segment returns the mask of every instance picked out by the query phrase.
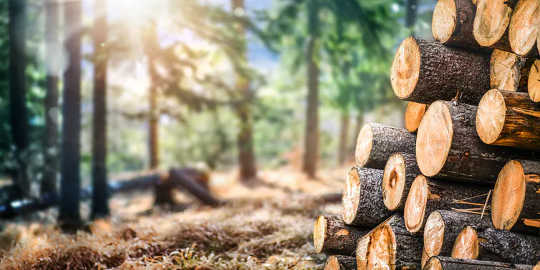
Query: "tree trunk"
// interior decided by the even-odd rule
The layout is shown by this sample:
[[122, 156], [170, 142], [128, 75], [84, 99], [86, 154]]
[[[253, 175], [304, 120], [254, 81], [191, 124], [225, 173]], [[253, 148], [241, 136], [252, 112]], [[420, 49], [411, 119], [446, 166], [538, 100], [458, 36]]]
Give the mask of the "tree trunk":
[[489, 57], [483, 54], [475, 53], [445, 46], [437, 42], [430, 42], [410, 37], [401, 43], [393, 61], [391, 72], [391, 81], [394, 92], [400, 99], [428, 104], [438, 100], [451, 100], [456, 98], [461, 102], [474, 105], [478, 104], [482, 96], [489, 88]]
[[438, 101], [430, 105], [418, 130], [416, 146], [416, 155], [419, 168], [424, 175], [431, 177], [454, 179], [475, 183], [494, 185], [499, 172], [507, 161], [516, 157], [529, 158], [535, 154], [528, 151], [518, 151], [484, 144], [476, 134], [474, 126], [474, 119], [477, 107], [469, 105], [442, 101]]
[[431, 258], [424, 269], [429, 270], [508, 270], [512, 269], [519, 270], [532, 270], [534, 266], [530, 265], [516, 265], [507, 263], [488, 261], [472, 260], [468, 260], [458, 259], [446, 257], [437, 256]]
[[395, 153], [414, 153], [416, 136], [410, 133], [406, 129], [392, 127], [374, 123], [364, 125], [364, 126], [358, 134], [355, 152], [356, 165], [360, 167], [374, 168], [379, 169], [384, 169], [386, 163], [391, 155]]
[[432, 27], [432, 31], [434, 39], [446, 45], [460, 47], [480, 51], [486, 51], [476, 41], [473, 34], [473, 24], [476, 12], [476, 8], [472, 1], [473, 0], [445, 0], [443, 1], [438, 1], [433, 12]]
[[[533, 64], [529, 72], [528, 81], [527, 87], [530, 99], [534, 102], [540, 102], [540, 61], [538, 58]], [[540, 38], [539, 40], [540, 43]], [[539, 36], [540, 37], [540, 33]]]
[[[46, 194], [48, 193], [57, 194], [57, 182], [59, 153], [60, 147], [58, 140], [58, 123], [59, 119], [58, 114], [58, 101], [59, 97], [58, 90], [58, 79], [59, 71], [55, 65], [50, 65], [47, 71], [47, 78], [46, 76], [47, 91], [44, 104], [45, 118], [44, 160], [44, 168], [43, 179], [40, 188], [40, 194]], [[60, 48], [59, 39], [59, 3], [54, 0], [47, 0], [45, 4], [46, 6], [46, 25], [45, 29], [46, 49], [46, 55], [47, 62], [52, 63], [56, 62], [57, 52]]]
[[340, 165], [345, 163], [347, 159], [347, 156], [349, 152], [347, 151], [348, 135], [349, 129], [350, 117], [348, 112], [343, 112], [341, 113], [340, 130], [340, 136], [338, 154], [338, 164]]
[[314, 224], [313, 239], [316, 252], [320, 253], [324, 252], [328, 255], [340, 255], [353, 256], [355, 252], [358, 239], [367, 233], [369, 230], [361, 230], [351, 226], [345, 225], [341, 218], [330, 216], [319, 216]]
[[68, 67], [64, 75], [63, 106], [63, 118], [61, 176], [61, 199], [59, 215], [59, 222], [67, 229], [80, 226], [81, 220], [79, 208], [80, 200], [80, 143], [81, 121], [81, 32], [82, 23], [81, 3], [77, 1], [64, 2], [64, 15], [67, 28], [66, 47], [69, 57]]
[[107, 38], [107, 21], [106, 14], [107, 12], [105, 0], [97, 0], [95, 4], [94, 41], [94, 82], [93, 105], [94, 109], [92, 143], [92, 183], [93, 189], [91, 218], [93, 219], [105, 217], [109, 215], [108, 199], [109, 194], [107, 180], [107, 165], [106, 161], [107, 151], [107, 75], [107, 65], [108, 53], [104, 48]]
[[414, 180], [420, 173], [419, 169], [417, 165], [415, 156], [414, 154], [396, 153], [389, 158], [384, 170], [384, 173], [382, 183], [382, 194], [384, 203], [387, 209], [391, 211], [402, 210], [405, 204], [410, 187]]
[[416, 132], [424, 115], [427, 108], [427, 104], [418, 103], [414, 102], [408, 102], [404, 116], [405, 128], [410, 132]]
[[25, 155], [29, 144], [29, 137], [28, 116], [26, 105], [26, 78], [25, 80], [26, 60], [25, 46], [26, 38], [26, 0], [11, 0], [8, 2], [9, 8], [9, 82], [10, 111], [11, 133], [15, 146], [15, 151], [17, 168], [14, 177], [14, 181], [18, 188], [18, 195], [24, 197], [29, 197], [30, 185]]
[[476, 130], [478, 135], [483, 142], [487, 144], [512, 147], [536, 151], [540, 150], [540, 104], [532, 102], [526, 93], [503, 91], [494, 89], [487, 92], [479, 103], [476, 118]]
[[522, 56], [527, 55], [534, 54], [538, 55], [538, 53], [534, 47], [538, 33], [538, 25], [540, 25], [540, 2], [537, 0], [519, 0], [513, 11], [512, 16], [508, 30], [508, 37], [511, 49], [515, 53]]
[[522, 57], [512, 53], [496, 49], [492, 53], [490, 59], [490, 87], [493, 89], [526, 92], [529, 74], [530, 71], [535, 59]]
[[348, 256], [336, 255], [337, 256], [332, 256], [328, 257], [325, 266], [324, 270], [356, 270], [357, 266], [355, 257]]
[[517, 234], [512, 232], [504, 231], [503, 231], [490, 228], [477, 232], [480, 239], [480, 246], [487, 251], [496, 255], [501, 259], [499, 260], [513, 263], [533, 265], [539, 261], [540, 255], [540, 238], [534, 236]]
[[155, 21], [151, 23], [147, 30], [145, 37], [145, 51], [148, 62], [148, 72], [150, 79], [150, 86], [148, 94], [149, 109], [148, 118], [148, 139], [149, 161], [149, 169], [157, 169], [159, 166], [159, 120], [160, 114], [157, 102], [159, 91], [159, 81], [160, 79], [156, 69], [157, 53], [159, 46], [156, 25]]
[[312, 36], [309, 38], [306, 56], [308, 66], [307, 74], [308, 82], [307, 86], [308, 90], [306, 116], [305, 143], [304, 147], [303, 170], [308, 176], [313, 178], [316, 177], [316, 172], [318, 159], [319, 137], [318, 118], [319, 88], [318, 90], [319, 82], [319, 69], [318, 65], [315, 61], [317, 37]]

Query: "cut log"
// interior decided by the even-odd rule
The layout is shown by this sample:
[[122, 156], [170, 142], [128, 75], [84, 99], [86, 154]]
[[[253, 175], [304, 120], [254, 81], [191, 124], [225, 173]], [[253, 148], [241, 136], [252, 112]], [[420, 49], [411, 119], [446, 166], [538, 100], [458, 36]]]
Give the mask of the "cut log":
[[479, 104], [476, 117], [476, 130], [478, 135], [483, 142], [487, 144], [503, 146], [509, 146], [517, 148], [533, 150], [540, 150], [540, 104], [536, 104], [531, 101], [526, 93], [503, 91], [494, 89], [487, 92], [482, 99]]
[[349, 256], [345, 256], [338, 255], [334, 256], [331, 256], [327, 258], [326, 264], [324, 270], [355, 270], [357, 269], [355, 257]]
[[540, 238], [531, 235], [519, 234], [507, 231], [499, 230], [489, 228], [478, 232], [478, 236], [480, 239], [480, 246], [487, 251], [501, 258], [499, 261], [504, 261], [519, 264], [535, 265], [540, 259]]
[[400, 152], [409, 153], [414, 153], [415, 149], [414, 146], [416, 138], [415, 135], [402, 128], [397, 128], [374, 123], [370, 123], [363, 126], [358, 136], [355, 152], [356, 166], [379, 169], [384, 169], [386, 163], [388, 159], [392, 154]]
[[477, 0], [475, 18], [473, 24], [473, 34], [477, 42], [480, 46], [499, 49], [507, 51], [511, 51], [510, 45], [508, 39], [508, 28], [513, 10], [518, 0]]
[[370, 240], [367, 252], [367, 269], [400, 269], [404, 267], [414, 267], [420, 264], [422, 254], [422, 240], [420, 235], [408, 232], [405, 227], [403, 217], [396, 215], [373, 230], [370, 234]]
[[457, 236], [453, 245], [451, 253], [451, 257], [461, 259], [477, 259], [480, 251], [478, 235], [476, 230], [470, 226], [466, 226]]
[[205, 187], [196, 180], [191, 172], [186, 172], [181, 169], [171, 169], [169, 172], [170, 181], [176, 186], [180, 186], [198, 199], [205, 204], [213, 206], [217, 206], [223, 203], [213, 196]]
[[420, 173], [420, 171], [416, 163], [416, 158], [414, 154], [396, 153], [389, 158], [384, 170], [382, 185], [382, 195], [384, 204], [388, 210], [395, 211], [403, 208], [409, 192], [409, 189], [414, 180]]
[[405, 203], [404, 214], [405, 223], [408, 230], [413, 233], [419, 232], [423, 227], [427, 218], [434, 210], [468, 209], [472, 209], [471, 205], [475, 205], [475, 208], [481, 208], [484, 203], [489, 191], [489, 187], [469, 184], [455, 183], [432, 179], [428, 179], [422, 175], [418, 175], [412, 184]]
[[[474, 214], [455, 212], [457, 211], [439, 210], [431, 213], [427, 219], [424, 230], [424, 248], [425, 252], [428, 257], [436, 256], [440, 255], [445, 256], [452, 256], [454, 245], [455, 243], [459, 243], [454, 250], [456, 251], [455, 257], [459, 254], [474, 254], [473, 249], [474, 241], [456, 241], [457, 237], [467, 225], [468, 225], [476, 229], [483, 229], [491, 227], [491, 222], [487, 214], [483, 216]], [[470, 234], [470, 230], [466, 230], [460, 239], [467, 240], [467, 238], [471, 239], [471, 237], [465, 237]], [[463, 252], [466, 250], [471, 250], [468, 252]], [[467, 248], [468, 246], [472, 248]]]
[[493, 193], [493, 198], [491, 203], [492, 213], [492, 221], [495, 228], [503, 230], [517, 230], [524, 231], [528, 226], [530, 231], [535, 231], [539, 234], [540, 228], [540, 162], [520, 160], [512, 160], [507, 163], [501, 171], [498, 177]]
[[537, 53], [535, 46], [538, 33], [538, 29], [540, 24], [540, 1], [536, 0], [519, 0], [513, 12], [509, 27], [508, 34], [509, 42], [513, 52], [519, 55], [528, 55], [532, 53]]
[[530, 71], [535, 59], [519, 56], [513, 53], [495, 49], [492, 53], [490, 59], [490, 87], [493, 89], [512, 91], [519, 91], [526, 92], [527, 90], [528, 79]]
[[402, 42], [394, 58], [391, 70], [391, 83], [394, 92], [400, 99], [428, 104], [437, 100], [451, 100], [457, 96], [461, 102], [476, 105], [482, 96], [489, 88], [489, 55], [475, 53], [445, 46], [437, 42], [430, 42], [410, 37]]
[[353, 167], [348, 173], [346, 181], [346, 185], [343, 200], [343, 219], [346, 224], [369, 227], [377, 225], [389, 217], [393, 213], [385, 208], [382, 196], [382, 186], [381, 188], [383, 174], [383, 170], [374, 169]]
[[367, 230], [363, 231], [361, 229], [345, 225], [341, 218], [330, 216], [331, 217], [319, 216], [316, 220], [314, 224], [313, 239], [316, 252], [321, 253], [323, 252], [329, 255], [342, 255], [353, 256], [355, 252], [358, 239], [367, 233]]
[[416, 132], [426, 110], [427, 106], [428, 105], [420, 103], [412, 102], [408, 102], [407, 107], [405, 113], [405, 128], [410, 132]]
[[528, 85], [527, 87], [530, 98], [533, 102], [540, 102], [540, 60], [535, 60], [534, 64], [531, 67], [529, 74], [528, 81]]
[[428, 263], [424, 269], [427, 270], [507, 270], [511, 269], [522, 270], [532, 270], [534, 266], [530, 265], [516, 265], [508, 263], [488, 261], [472, 260], [467, 260], [445, 257], [440, 256], [436, 256], [429, 259]]
[[357, 247], [355, 255], [356, 259], [357, 266], [357, 270], [367, 270], [368, 254], [368, 250], [371, 238], [370, 234], [371, 232], [361, 237], [357, 242]]
[[456, 179], [473, 183], [494, 184], [499, 172], [507, 161], [513, 158], [531, 159], [534, 154], [529, 151], [518, 151], [484, 144], [476, 134], [474, 124], [477, 107], [463, 104], [442, 101], [438, 101], [430, 105], [419, 128], [417, 137], [416, 148], [417, 163], [422, 173], [429, 177]]
[[475, 16], [476, 8], [471, 0], [439, 0], [436, 5], [433, 13], [432, 22], [432, 31], [434, 39], [445, 45], [461, 47], [476, 50], [483, 50], [484, 47], [481, 47], [476, 41], [473, 34], [473, 25]]

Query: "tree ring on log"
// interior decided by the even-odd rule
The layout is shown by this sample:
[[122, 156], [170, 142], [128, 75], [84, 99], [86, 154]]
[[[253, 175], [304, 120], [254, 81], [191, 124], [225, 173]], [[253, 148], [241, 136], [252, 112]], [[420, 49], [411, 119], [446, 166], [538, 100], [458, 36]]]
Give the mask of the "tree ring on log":
[[520, 61], [520, 57], [513, 53], [512, 53], [497, 49], [492, 52], [490, 59], [490, 87], [502, 90], [513, 91], [517, 91], [520, 81], [521, 76]]
[[439, 255], [443, 246], [444, 240], [445, 224], [443, 219], [441, 215], [438, 211], [433, 211], [429, 216], [426, 222], [424, 230], [424, 250], [428, 258], [434, 256]]
[[402, 42], [398, 49], [394, 58], [391, 70], [391, 82], [394, 92], [400, 99], [404, 99], [408, 97], [413, 93], [419, 78], [420, 73], [421, 57], [420, 47], [418, 46], [417, 42], [413, 37], [409, 37]]
[[455, 30], [456, 24], [457, 13], [456, 8], [456, 4], [454, 0], [438, 0], [433, 12], [432, 26], [434, 39], [444, 44], [451, 38]]
[[360, 198], [362, 195], [362, 183], [357, 170], [353, 167], [348, 173], [346, 181], [346, 188], [345, 192], [343, 196], [343, 219], [346, 224], [349, 224], [353, 222], [355, 218], [359, 204]]
[[441, 101], [436, 101], [430, 105], [418, 129], [416, 145], [416, 151], [418, 167], [423, 174], [429, 177], [434, 176], [442, 169], [445, 163], [452, 143], [453, 133], [453, 124], [449, 109], [445, 103]]
[[410, 102], [409, 101], [406, 108], [405, 117], [405, 128], [410, 132], [416, 132], [425, 113], [427, 105], [422, 103]]
[[513, 12], [508, 32], [509, 38], [509, 42], [513, 52], [522, 56], [526, 55], [534, 48], [538, 33], [538, 25], [540, 22], [540, 1], [536, 0], [519, 0]]
[[397, 249], [396, 244], [396, 239], [393, 231], [390, 226], [386, 224], [372, 231], [370, 243], [368, 248], [367, 259], [367, 269], [395, 269], [395, 261]]
[[[540, 102], [540, 60], [537, 59], [531, 67], [529, 74], [528, 83], [528, 92], [530, 97], [533, 102]], [[539, 37], [540, 39], [540, 34], [539, 33]], [[538, 42], [540, 42], [539, 38]]]
[[390, 210], [393, 211], [397, 209], [402, 202], [401, 201], [403, 197], [403, 193], [405, 189], [406, 181], [406, 167], [405, 161], [402, 155], [398, 153], [391, 155], [386, 164], [384, 171], [382, 183], [382, 193], [384, 205]]
[[512, 160], [505, 165], [499, 174], [494, 188], [491, 206], [491, 216], [494, 228], [503, 230], [510, 230], [518, 220], [525, 201], [526, 187], [526, 180], [524, 170], [520, 162]]
[[341, 267], [339, 262], [336, 256], [330, 256], [327, 260], [326, 264], [324, 269], [327, 270], [340, 270]]
[[418, 232], [422, 227], [424, 219], [427, 202], [429, 195], [429, 189], [426, 177], [419, 175], [415, 179], [410, 188], [410, 190], [405, 204], [404, 213], [405, 226], [409, 232]]
[[496, 141], [499, 137], [503, 129], [505, 121], [507, 109], [503, 95], [496, 89], [492, 89], [483, 96], [479, 104], [476, 117], [476, 124], [477, 134], [484, 143], [490, 144]]
[[364, 125], [359, 133], [357, 140], [355, 152], [355, 157], [357, 165], [361, 167], [365, 166], [369, 159], [371, 152], [373, 144], [373, 132], [370, 125]]
[[475, 229], [470, 226], [466, 226], [460, 233], [456, 238], [452, 251], [451, 255], [453, 258], [464, 259], [477, 259], [479, 255], [479, 241], [477, 233]]
[[473, 25], [473, 33], [475, 38], [479, 45], [486, 47], [492, 46], [502, 38], [506, 31], [510, 22], [512, 12], [512, 8], [507, 5], [505, 0], [478, 0], [476, 14]]
[[433, 257], [429, 259], [425, 268], [423, 269], [430, 270], [443, 270], [442, 264], [441, 263], [438, 258], [434, 257]]
[[323, 249], [324, 245], [325, 237], [326, 233], [327, 223], [326, 218], [323, 216], [319, 216], [316, 220], [314, 226], [313, 236], [314, 246], [317, 253], [321, 253]]

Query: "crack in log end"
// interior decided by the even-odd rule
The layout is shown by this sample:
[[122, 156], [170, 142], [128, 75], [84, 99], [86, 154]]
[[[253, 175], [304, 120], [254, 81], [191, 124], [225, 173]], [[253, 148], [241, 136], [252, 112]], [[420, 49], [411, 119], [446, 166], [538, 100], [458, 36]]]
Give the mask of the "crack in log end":
[[397, 51], [392, 64], [390, 77], [393, 90], [396, 95], [401, 99], [407, 98], [414, 90], [418, 81], [420, 73], [421, 58], [420, 53], [421, 55], [420, 49], [416, 41], [413, 37], [409, 37], [402, 42]]
[[[528, 84], [528, 91], [530, 99], [534, 102], [540, 102], [540, 59], [537, 59], [532, 66], [529, 73]], [[539, 32], [539, 37], [540, 37], [540, 30]], [[539, 38], [539, 42], [540, 42], [540, 38]]]
[[392, 211], [397, 209], [402, 203], [403, 194], [405, 189], [406, 181], [406, 174], [405, 161], [402, 155], [398, 153], [391, 155], [385, 167], [383, 176], [382, 185], [382, 193], [384, 204], [388, 209]]
[[355, 151], [355, 155], [356, 165], [363, 168], [368, 161], [370, 156], [373, 144], [373, 133], [372, 128], [370, 124], [365, 124], [362, 128], [358, 135], [357, 140]]
[[473, 33], [476, 40], [481, 46], [488, 47], [494, 46], [498, 42], [499, 42], [505, 33], [509, 25], [512, 12], [512, 8], [507, 5], [504, 0], [478, 0], [477, 3], [476, 15], [474, 20], [473, 29]]
[[348, 173], [346, 183], [345, 193], [343, 197], [343, 219], [345, 223], [349, 224], [353, 222], [355, 218], [357, 211], [362, 191], [361, 185], [362, 186], [360, 177], [356, 168], [352, 168]]
[[424, 230], [424, 251], [428, 257], [428, 258], [434, 256], [439, 255], [443, 245], [444, 241], [445, 224], [441, 215], [438, 211], [433, 211], [429, 216], [426, 222]]
[[464, 259], [477, 259], [479, 255], [479, 241], [477, 233], [475, 229], [470, 226], [466, 226], [460, 233], [457, 237], [454, 244], [451, 255], [453, 258]]
[[410, 132], [416, 132], [425, 113], [427, 106], [426, 104], [413, 102], [408, 102], [407, 107], [405, 113], [405, 128]]
[[540, 23], [540, 1], [536, 0], [519, 0], [512, 15], [508, 33], [510, 45], [512, 49], [512, 51], [519, 55], [523, 56], [529, 54], [535, 45], [538, 33], [538, 26]]
[[314, 244], [315, 249], [317, 253], [321, 253], [323, 249], [324, 245], [327, 224], [326, 219], [324, 216], [319, 216], [316, 220], [314, 224], [313, 238]]
[[520, 162], [513, 160], [507, 163], [499, 173], [494, 189], [491, 205], [491, 215], [493, 224], [495, 228], [503, 230], [509, 230], [516, 224], [524, 205], [526, 189], [524, 170]]
[[368, 248], [367, 265], [367, 269], [395, 269], [396, 267], [395, 263], [396, 253], [396, 242], [394, 234], [390, 226], [384, 225], [374, 230], [371, 234], [371, 239], [370, 244]]
[[498, 89], [492, 89], [483, 96], [479, 104], [476, 116], [476, 130], [478, 135], [483, 142], [487, 144], [490, 144], [494, 142], [499, 138], [504, 126], [506, 115], [506, 110], [507, 110], [504, 98]]
[[456, 12], [456, 4], [454, 0], [439, 0], [437, 3], [433, 12], [432, 27], [432, 31], [434, 39], [444, 44], [451, 38], [456, 28], [457, 13]]
[[422, 229], [429, 192], [427, 180], [423, 175], [419, 175], [412, 184], [405, 204], [404, 213], [405, 224], [408, 231], [414, 233], [419, 231]]

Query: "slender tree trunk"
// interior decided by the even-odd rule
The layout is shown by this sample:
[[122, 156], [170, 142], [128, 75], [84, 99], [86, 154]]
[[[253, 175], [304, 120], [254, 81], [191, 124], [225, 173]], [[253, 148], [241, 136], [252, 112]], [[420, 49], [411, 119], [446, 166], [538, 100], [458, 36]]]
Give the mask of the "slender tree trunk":
[[157, 34], [156, 23], [152, 22], [145, 37], [145, 50], [148, 60], [148, 71], [151, 81], [148, 96], [149, 106], [148, 145], [150, 160], [149, 169], [156, 169], [159, 165], [159, 113], [157, 105], [158, 87], [158, 83], [159, 77], [156, 70], [156, 51], [159, 47]]
[[348, 137], [350, 121], [350, 116], [348, 111], [341, 113], [341, 118], [340, 137], [338, 153], [338, 164], [342, 164], [347, 160], [347, 156], [349, 153], [347, 150]]
[[414, 30], [413, 28], [416, 22], [418, 5], [417, 4], [418, 1], [416, 0], [407, 0], [406, 3], [406, 26], [410, 28], [413, 32], [414, 34]]
[[[58, 154], [59, 150], [58, 137], [58, 71], [55, 65], [51, 65], [47, 71], [46, 84], [47, 82], [47, 91], [45, 99], [45, 131], [44, 154], [45, 163], [43, 179], [40, 188], [41, 194], [56, 193], [56, 186], [58, 170]], [[57, 1], [53, 0], [47, 0], [46, 5], [46, 25], [45, 29], [46, 33], [46, 41], [47, 61], [51, 63], [55, 62], [56, 52], [59, 48], [58, 38], [59, 20], [59, 5]]]
[[307, 50], [306, 54], [306, 58], [308, 65], [307, 75], [308, 79], [307, 86], [308, 92], [307, 101], [306, 118], [305, 139], [303, 163], [303, 171], [310, 177], [314, 178], [316, 175], [319, 147], [319, 125], [318, 120], [319, 116], [318, 114], [319, 92], [319, 69], [318, 65], [315, 61], [317, 37], [311, 34], [309, 38]]
[[9, 89], [10, 99], [10, 110], [11, 132], [16, 148], [17, 169], [14, 176], [14, 181], [18, 188], [19, 196], [29, 196], [30, 185], [26, 169], [26, 164], [24, 156], [29, 144], [28, 133], [29, 128], [28, 123], [27, 110], [25, 102], [26, 90], [25, 74], [26, 64], [25, 46], [26, 24], [25, 22], [26, 18], [26, 0], [9, 0], [9, 51], [10, 55], [9, 70], [10, 85]]
[[94, 36], [94, 48], [95, 52], [94, 59], [94, 82], [93, 105], [94, 110], [93, 125], [92, 148], [92, 183], [93, 187], [92, 202], [92, 211], [91, 215], [92, 219], [109, 216], [108, 198], [107, 169], [106, 163], [107, 149], [107, 78], [107, 67], [108, 53], [103, 45], [107, 40], [107, 33], [106, 0], [97, 0], [95, 9]]
[[63, 118], [61, 176], [61, 198], [59, 218], [59, 222], [67, 228], [80, 225], [81, 221], [79, 208], [80, 200], [80, 147], [81, 113], [81, 46], [82, 16], [81, 3], [78, 1], [69, 1], [64, 3], [65, 5], [64, 13], [66, 28], [66, 47], [69, 57], [68, 67], [64, 75], [63, 106]]
[[[254, 153], [253, 132], [253, 122], [250, 101], [245, 101], [237, 107], [237, 114], [239, 118], [240, 126], [240, 130], [237, 136], [238, 152], [239, 172], [240, 179], [244, 184], [255, 180], [257, 175], [256, 158]], [[250, 97], [249, 83], [250, 85], [249, 79], [243, 75], [239, 74], [236, 81], [236, 87], [240, 93], [240, 96], [246, 99]], [[243, 61], [247, 61], [246, 55], [247, 51], [247, 46], [245, 37], [246, 35], [245, 27], [241, 22], [235, 25], [238, 34], [241, 40], [241, 44], [239, 44], [240, 52]], [[232, 6], [233, 10], [241, 9], [245, 11], [245, 5], [244, 0], [232, 0]]]

